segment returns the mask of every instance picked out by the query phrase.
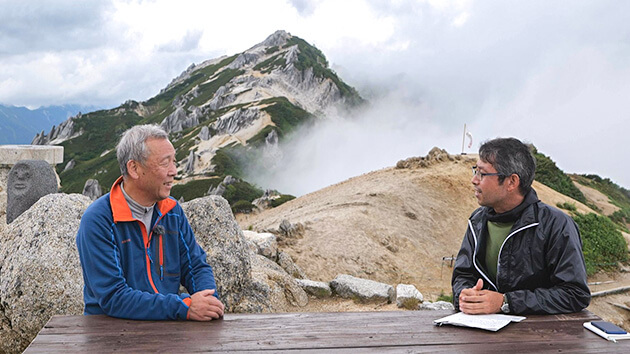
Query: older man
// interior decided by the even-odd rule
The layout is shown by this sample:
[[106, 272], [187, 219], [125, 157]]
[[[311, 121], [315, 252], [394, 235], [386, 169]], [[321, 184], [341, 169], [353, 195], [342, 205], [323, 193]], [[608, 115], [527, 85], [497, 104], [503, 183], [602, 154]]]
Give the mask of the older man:
[[515, 314], [551, 314], [577, 312], [588, 306], [590, 299], [580, 235], [576, 224], [570, 217], [560, 211], [541, 202], [531, 186], [534, 179], [535, 161], [528, 147], [516, 138], [490, 140], [481, 146], [477, 163], [473, 168], [472, 182], [477, 200], [481, 207], [473, 212], [468, 222], [468, 228], [455, 264], [452, 280], [454, 304], [461, 311], [470, 314], [510, 313]]
[[[181, 207], [169, 194], [176, 174], [175, 151], [165, 131], [155, 125], [143, 125], [134, 127], [125, 132], [117, 147], [117, 156], [122, 175], [114, 184], [110, 192], [94, 202], [83, 215], [77, 237], [77, 242], [84, 279], [84, 314], [105, 314], [115, 317], [146, 320], [185, 319], [204, 321], [220, 318], [225, 309], [218, 297], [212, 269], [206, 262], [206, 254], [196, 241], [193, 232]], [[178, 293], [180, 284], [185, 286], [192, 295]]]

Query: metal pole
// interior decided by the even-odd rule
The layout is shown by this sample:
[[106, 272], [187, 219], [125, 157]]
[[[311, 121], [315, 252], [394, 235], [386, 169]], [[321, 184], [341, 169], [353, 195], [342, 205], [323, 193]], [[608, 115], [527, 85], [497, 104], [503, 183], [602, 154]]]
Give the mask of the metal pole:
[[464, 127], [462, 143], [462, 148], [461, 153], [462, 155], [466, 154], [464, 152], [464, 148], [466, 133], [466, 124], [465, 122]]

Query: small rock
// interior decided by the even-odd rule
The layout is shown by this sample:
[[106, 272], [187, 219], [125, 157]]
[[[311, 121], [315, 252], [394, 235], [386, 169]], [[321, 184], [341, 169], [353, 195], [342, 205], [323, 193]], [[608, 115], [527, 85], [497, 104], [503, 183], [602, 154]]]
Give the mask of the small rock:
[[396, 303], [399, 308], [413, 309], [417, 308], [419, 303], [423, 302], [423, 296], [417, 289], [414, 285], [406, 284], [398, 284], [396, 288]]
[[295, 278], [302, 279], [306, 278], [306, 276], [302, 269], [297, 266], [289, 254], [285, 252], [279, 251], [278, 254], [278, 258], [277, 262], [287, 273]]
[[243, 230], [243, 233], [246, 239], [254, 244], [256, 248], [255, 252], [272, 260], [276, 261], [278, 257], [278, 247], [277, 243], [276, 236], [270, 233], [257, 233], [253, 231]]
[[437, 301], [432, 303], [430, 302], [426, 302], [422, 303], [419, 307], [420, 310], [454, 310], [454, 306], [452, 303], [444, 301]]
[[315, 281], [307, 279], [296, 279], [296, 281], [304, 290], [307, 294], [312, 295], [319, 298], [329, 297], [333, 294], [330, 286], [328, 283]]
[[344, 298], [350, 298], [362, 302], [379, 302], [386, 301], [389, 303], [393, 302], [395, 295], [394, 288], [390, 285], [366, 279], [359, 278], [343, 274], [337, 276], [330, 284], [334, 292]]

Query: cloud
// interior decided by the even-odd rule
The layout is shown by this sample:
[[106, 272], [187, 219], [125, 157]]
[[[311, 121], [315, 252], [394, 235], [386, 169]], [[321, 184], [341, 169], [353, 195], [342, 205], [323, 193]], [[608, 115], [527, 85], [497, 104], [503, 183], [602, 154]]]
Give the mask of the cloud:
[[19, 55], [31, 52], [42, 51], [63, 51], [98, 47], [107, 36], [104, 13], [110, 1], [96, 1], [78, 2], [69, 0], [52, 2], [44, 1], [12, 1], [2, 0], [0, 4], [0, 34], [0, 57]]
[[[376, 102], [387, 99], [405, 108], [399, 114], [414, 129], [423, 124], [438, 132], [415, 150], [419, 154], [436, 145], [457, 153], [461, 142], [461, 128], [466, 122], [478, 141], [493, 137], [511, 135], [530, 140], [570, 172], [598, 172], [628, 187], [630, 183], [630, 169], [610, 155], [623, 150], [624, 132], [630, 129], [630, 109], [627, 104], [630, 54], [630, 2], [577, 0], [572, 2], [526, 1], [352, 0], [320, 0], [316, 1], [286, 0], [212, 2], [199, 0], [166, 1], [118, 0], [106, 1], [0, 2], [0, 103], [33, 106], [68, 103], [114, 106], [128, 99], [145, 100], [153, 96], [192, 63], [244, 51], [280, 28], [304, 39], [320, 48], [343, 80], [358, 88], [362, 95]], [[368, 139], [334, 139], [353, 143], [343, 147], [356, 152], [378, 138], [375, 132], [362, 131]], [[413, 141], [413, 129], [408, 129], [408, 137], [392, 127], [390, 131], [402, 141]], [[332, 123], [349, 130], [357, 117]], [[391, 156], [380, 166], [389, 166], [405, 156]], [[366, 113], [368, 124], [386, 124]], [[317, 172], [328, 173], [323, 160]], [[574, 136], [584, 143], [574, 144]]]

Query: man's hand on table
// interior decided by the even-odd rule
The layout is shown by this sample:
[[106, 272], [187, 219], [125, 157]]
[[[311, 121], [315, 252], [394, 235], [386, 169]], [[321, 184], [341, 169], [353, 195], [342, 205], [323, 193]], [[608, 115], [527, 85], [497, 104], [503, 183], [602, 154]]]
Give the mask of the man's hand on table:
[[462, 290], [459, 297], [459, 307], [461, 311], [467, 314], [491, 314], [500, 312], [503, 301], [503, 294], [489, 290], [482, 290], [483, 284], [482, 279], [479, 279], [476, 285], [472, 288]]
[[188, 319], [198, 321], [210, 321], [213, 319], [218, 319], [224, 315], [224, 304], [212, 295], [217, 291], [213, 289], [211, 290], [204, 290], [194, 293], [191, 297], [191, 304], [188, 311]]

